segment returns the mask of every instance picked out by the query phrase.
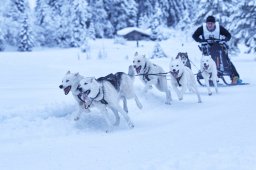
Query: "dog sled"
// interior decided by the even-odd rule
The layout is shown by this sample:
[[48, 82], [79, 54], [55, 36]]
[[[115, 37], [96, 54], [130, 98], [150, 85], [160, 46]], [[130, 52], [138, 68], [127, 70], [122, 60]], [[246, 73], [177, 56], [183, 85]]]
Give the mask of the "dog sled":
[[[222, 83], [218, 81], [218, 86], [226, 86], [241, 85], [245, 85], [249, 83], [242, 83], [242, 82], [238, 84], [232, 84], [231, 80], [233, 67], [234, 67], [230, 60], [228, 56], [228, 45], [224, 42], [226, 41], [216, 40], [210, 40], [212, 41], [211, 43], [212, 45], [207, 44], [209, 43], [201, 43], [201, 47], [200, 45], [199, 48], [202, 52], [202, 55], [210, 55], [216, 64], [217, 68], [217, 75], [220, 81], [221, 79], [223, 83]], [[205, 86], [201, 70], [199, 70], [199, 71], [196, 75], [197, 82], [202, 86]], [[209, 82], [212, 87], [213, 85], [213, 83], [210, 79]], [[230, 79], [229, 81], [226, 79]]]

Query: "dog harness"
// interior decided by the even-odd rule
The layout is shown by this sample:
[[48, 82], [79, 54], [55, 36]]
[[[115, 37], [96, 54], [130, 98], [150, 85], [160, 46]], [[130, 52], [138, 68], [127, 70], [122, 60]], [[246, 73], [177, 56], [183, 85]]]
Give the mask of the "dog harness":
[[[109, 103], [104, 99], [104, 86], [102, 86], [102, 92], [103, 96], [102, 94], [102, 99], [99, 100], [100, 103], [101, 101], [101, 103], [106, 105], [107, 104]], [[92, 98], [92, 101], [99, 97], [100, 93], [101, 88], [100, 90], [99, 88], [99, 91], [96, 96], [97, 97]]]
[[148, 74], [150, 70], [150, 66], [148, 69], [149, 70], [146, 70], [147, 66], [147, 62], [144, 67], [145, 73], [144, 75], [143, 73], [143, 79], [145, 82], [150, 81], [149, 75]]
[[182, 72], [181, 76], [176, 78], [176, 80], [180, 88], [182, 85], [180, 83], [180, 81], [183, 75], [183, 74]]
[[203, 72], [205, 72], [209, 74], [209, 78], [213, 77], [212, 76], [212, 72], [206, 72], [208, 71], [204, 69]]
[[[104, 99], [104, 90], [102, 85], [102, 95], [103, 94], [102, 98], [103, 99], [97, 100], [103, 104], [105, 104], [105, 105], [109, 103]], [[99, 97], [101, 92], [100, 93], [101, 89], [101, 88], [100, 88], [97, 94], [94, 98], [90, 98], [92, 99], [90, 103], [86, 108], [89, 108], [93, 101]], [[81, 101], [85, 103], [85, 102], [81, 97], [82, 94], [79, 94], [78, 97]], [[88, 95], [90, 93], [89, 91]]]

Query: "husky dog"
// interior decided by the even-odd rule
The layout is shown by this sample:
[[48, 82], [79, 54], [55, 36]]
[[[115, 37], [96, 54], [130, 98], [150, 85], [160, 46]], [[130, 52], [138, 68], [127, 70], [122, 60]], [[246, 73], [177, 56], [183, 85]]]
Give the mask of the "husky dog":
[[179, 56], [184, 65], [190, 68], [191, 70], [191, 64], [189, 59], [188, 56], [187, 52], [179, 52], [177, 55], [178, 58]]
[[127, 113], [121, 108], [119, 104], [120, 95], [119, 91], [115, 88], [119, 88], [121, 92], [121, 88], [129, 88], [127, 87], [120, 87], [127, 84], [121, 82], [120, 86], [117, 83], [115, 87], [109, 80], [103, 78], [101, 79], [97, 79], [88, 77], [81, 80], [79, 85], [79, 89], [82, 94], [82, 98], [85, 102], [84, 101], [84, 106], [85, 108], [89, 108], [91, 104], [100, 109], [104, 116], [109, 126], [109, 128], [107, 132], [112, 130], [112, 125], [107, 112], [107, 108], [111, 109], [114, 113], [116, 118], [116, 123], [113, 125], [118, 125], [120, 120], [119, 113], [124, 117], [130, 128], [133, 128], [134, 126], [131, 121]]
[[218, 78], [217, 73], [217, 67], [214, 61], [211, 57], [212, 56], [205, 56], [203, 55], [201, 59], [201, 66], [200, 64], [201, 69], [201, 73], [203, 78], [204, 78], [206, 86], [208, 91], [208, 95], [212, 95], [212, 93], [210, 89], [209, 81], [210, 79], [213, 83], [216, 93], [218, 93], [217, 82]]
[[135, 101], [138, 108], [141, 109], [143, 107], [134, 91], [133, 84], [135, 74], [132, 66], [129, 66], [129, 69], [128, 74], [127, 74], [123, 72], [118, 72], [114, 74], [112, 74], [112, 73], [104, 77], [101, 77], [96, 80], [100, 82], [101, 82], [105, 80], [110, 82], [115, 88], [119, 94], [119, 99], [123, 100], [123, 108], [128, 114], [127, 99], [133, 98]]
[[[185, 92], [188, 88], [191, 91], [196, 93], [198, 99], [198, 103], [201, 103], [201, 98], [198, 91], [196, 84], [196, 81], [193, 74], [192, 70], [183, 64], [179, 56], [178, 56], [174, 59], [172, 58], [170, 63], [169, 65], [171, 76], [171, 82], [172, 86], [177, 94], [179, 100], [182, 100]], [[178, 87], [182, 88], [180, 89], [180, 91]]]
[[59, 88], [64, 90], [64, 94], [66, 95], [71, 91], [73, 95], [73, 96], [77, 102], [79, 106], [79, 110], [77, 112], [77, 116], [76, 114], [75, 120], [78, 120], [80, 116], [80, 115], [83, 111], [88, 112], [89, 112], [89, 109], [85, 109], [83, 106], [83, 101], [81, 99], [81, 94], [79, 90], [78, 91], [78, 87], [80, 80], [84, 78], [83, 76], [82, 76], [78, 73], [71, 73], [69, 70], [65, 75], [62, 81], [61, 85], [59, 85]]
[[150, 62], [149, 59], [146, 58], [145, 55], [139, 55], [138, 52], [136, 52], [133, 61], [133, 66], [140, 78], [144, 83], [145, 84], [144, 91], [145, 92], [152, 88], [153, 84], [159, 91], [167, 93], [166, 94], [166, 99], [165, 103], [167, 104], [171, 104], [172, 99], [170, 90], [168, 89], [166, 76], [164, 71], [163, 68], [157, 65]]

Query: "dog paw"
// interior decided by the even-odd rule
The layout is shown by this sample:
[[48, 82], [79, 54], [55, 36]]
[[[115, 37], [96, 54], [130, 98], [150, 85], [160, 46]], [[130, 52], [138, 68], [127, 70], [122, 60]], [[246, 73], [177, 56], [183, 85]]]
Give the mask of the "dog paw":
[[105, 130], [105, 133], [111, 133], [113, 130], [113, 128], [109, 128]]
[[80, 118], [81, 117], [76, 117], [75, 116], [74, 121], [78, 121]]
[[171, 102], [170, 101], [166, 101], [165, 104], [170, 105], [171, 105]]
[[132, 123], [130, 124], [129, 125], [130, 129], [133, 129], [135, 127]]
[[119, 126], [120, 122], [121, 121], [117, 121], [112, 125], [115, 126]]

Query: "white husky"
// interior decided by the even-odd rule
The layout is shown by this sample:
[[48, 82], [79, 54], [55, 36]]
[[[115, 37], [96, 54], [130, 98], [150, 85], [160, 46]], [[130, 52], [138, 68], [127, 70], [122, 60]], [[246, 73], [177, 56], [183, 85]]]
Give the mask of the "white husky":
[[[116, 118], [116, 122], [115, 125], [118, 125], [120, 120], [119, 113], [124, 117], [130, 128], [133, 128], [134, 126], [131, 121], [127, 113], [120, 107], [119, 103], [120, 95], [117, 89], [116, 88], [109, 80], [105, 79], [97, 79], [88, 77], [83, 79], [80, 81], [79, 90], [83, 93], [82, 97], [84, 101], [84, 107], [86, 108], [90, 107], [91, 104], [96, 107], [100, 109], [103, 114], [104, 115], [109, 127], [107, 131], [111, 131], [112, 129], [112, 125], [107, 112], [107, 108], [110, 108], [114, 113]], [[122, 84], [121, 86], [117, 86], [121, 88]]]
[[[196, 93], [198, 100], [199, 103], [201, 103], [201, 98], [197, 88], [196, 82], [195, 78], [191, 69], [184, 65], [179, 57], [178, 55], [175, 59], [173, 57], [169, 65], [171, 76], [171, 83], [173, 88], [177, 94], [177, 95], [180, 101], [181, 100], [183, 99], [183, 96], [187, 89], [188, 89], [191, 91]], [[180, 89], [180, 91], [178, 87], [182, 88]]]
[[75, 120], [78, 120], [80, 116], [80, 115], [83, 111], [88, 112], [89, 112], [89, 109], [85, 109], [83, 106], [83, 101], [81, 99], [81, 94], [79, 90], [78, 91], [78, 87], [80, 80], [84, 78], [83, 76], [82, 76], [78, 73], [72, 73], [69, 71], [68, 71], [63, 78], [62, 81], [61, 85], [59, 85], [59, 88], [64, 90], [64, 94], [66, 95], [71, 91], [73, 96], [77, 102], [79, 107], [75, 117]]
[[166, 93], [166, 99], [165, 103], [167, 104], [171, 104], [172, 99], [170, 90], [168, 89], [166, 76], [165, 72], [162, 67], [159, 66], [150, 62], [149, 59], [146, 58], [145, 55], [139, 55], [138, 52], [136, 52], [133, 61], [133, 65], [136, 71], [140, 78], [144, 83], [145, 84], [144, 91], [147, 92], [147, 90], [152, 88], [153, 84], [159, 91]]
[[200, 65], [202, 77], [204, 78], [206, 86], [208, 91], [208, 95], [212, 95], [212, 93], [210, 89], [209, 81], [210, 79], [213, 83], [216, 93], [218, 93], [217, 82], [218, 78], [217, 73], [217, 69], [216, 64], [212, 58], [210, 57], [212, 56], [202, 56], [201, 61], [201, 67]]

